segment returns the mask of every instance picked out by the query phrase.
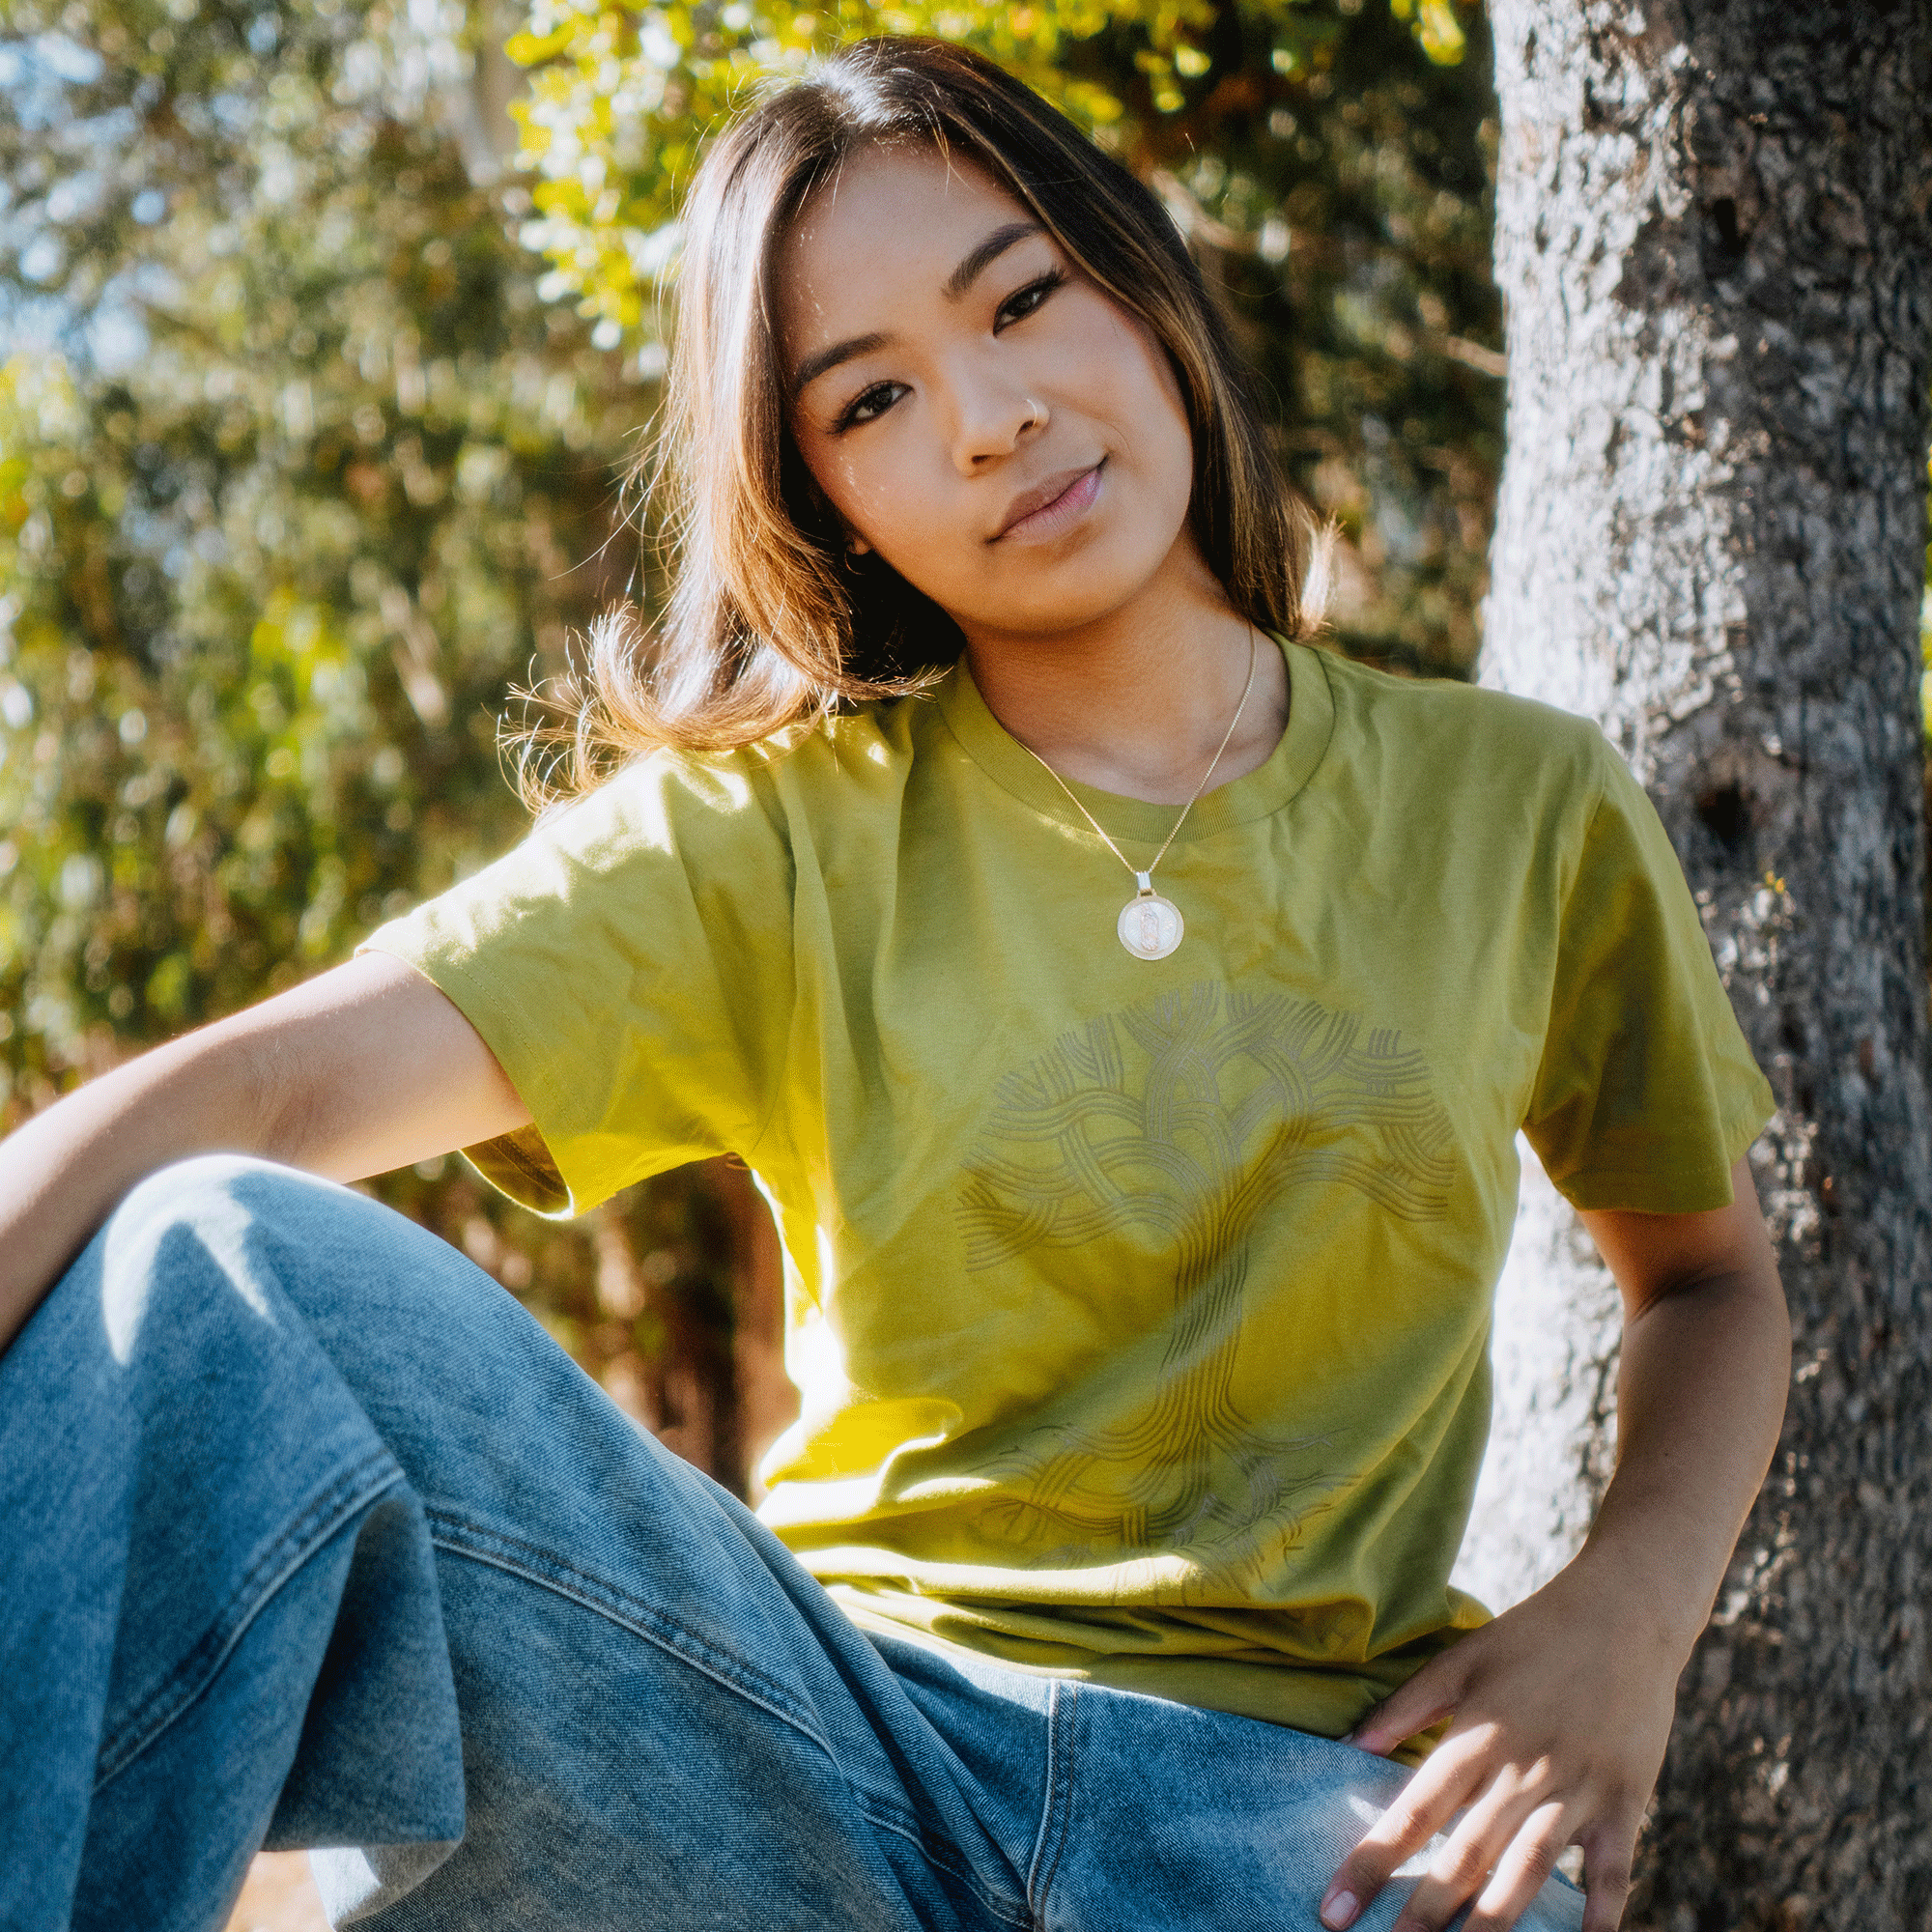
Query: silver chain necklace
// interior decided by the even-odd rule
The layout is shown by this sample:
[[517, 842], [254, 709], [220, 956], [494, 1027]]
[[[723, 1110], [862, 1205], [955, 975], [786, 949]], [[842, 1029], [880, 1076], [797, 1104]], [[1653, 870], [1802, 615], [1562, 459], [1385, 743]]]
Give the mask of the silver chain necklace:
[[1250, 659], [1246, 682], [1232, 720], [1209, 764], [1150, 865], [1144, 869], [1135, 867], [1058, 772], [1029, 747], [1015, 739], [1057, 783], [1115, 857], [1120, 860], [1136, 881], [1136, 895], [1122, 906], [1117, 921], [1117, 934], [1122, 947], [1134, 957], [1150, 961], [1165, 958], [1177, 950], [1184, 935], [1184, 923], [1178, 906], [1152, 889], [1151, 876], [1212, 777], [1241, 719], [1254, 683], [1258, 665], [1258, 644], [1253, 625], [1249, 624]]

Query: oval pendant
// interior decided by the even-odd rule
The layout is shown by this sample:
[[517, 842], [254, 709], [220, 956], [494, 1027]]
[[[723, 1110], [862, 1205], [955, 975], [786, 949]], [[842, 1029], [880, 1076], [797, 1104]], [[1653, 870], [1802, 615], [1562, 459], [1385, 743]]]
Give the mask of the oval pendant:
[[1150, 961], [1165, 958], [1175, 952], [1183, 938], [1184, 924], [1179, 909], [1166, 897], [1145, 891], [1122, 906], [1116, 926], [1121, 945], [1133, 956]]

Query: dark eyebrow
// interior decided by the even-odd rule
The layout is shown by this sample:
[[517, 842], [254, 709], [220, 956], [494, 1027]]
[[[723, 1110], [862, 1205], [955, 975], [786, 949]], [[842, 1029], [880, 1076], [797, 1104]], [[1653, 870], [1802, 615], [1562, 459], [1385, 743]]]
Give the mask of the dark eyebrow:
[[1043, 231], [1040, 223], [1034, 221], [1018, 221], [1004, 225], [992, 233], [964, 258], [944, 285], [944, 292], [949, 299], [956, 299], [964, 295], [978, 276], [992, 261], [1020, 241]]
[[[1006, 224], [992, 232], [960, 262], [943, 286], [947, 298], [955, 300], [962, 297], [987, 266], [1018, 242], [1044, 231], [1040, 222], [1025, 220]], [[885, 346], [888, 336], [874, 332], [838, 342], [805, 358], [792, 374], [791, 388], [795, 396], [819, 377], [843, 362]]]
[[791, 380], [792, 392], [796, 395], [820, 376], [841, 363], [883, 347], [888, 339], [883, 333], [873, 332], [837, 343], [806, 358], [794, 371]]

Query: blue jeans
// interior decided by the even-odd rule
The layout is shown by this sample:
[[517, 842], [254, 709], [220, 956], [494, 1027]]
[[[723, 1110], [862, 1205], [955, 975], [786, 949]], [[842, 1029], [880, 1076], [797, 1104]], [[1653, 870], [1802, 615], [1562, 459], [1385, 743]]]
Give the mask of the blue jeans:
[[[1313, 1930], [1323, 1884], [1405, 1775], [1378, 1758], [1277, 1726], [867, 1638], [740, 1504], [639, 1433], [497, 1284], [438, 1239], [353, 1192], [267, 1164], [219, 1155], [167, 1169], [128, 1198], [0, 1364], [0, 1926], [193, 1932], [220, 1925], [257, 1848], [312, 1847], [332, 1922], [397, 1928], [852, 1932], [1052, 1927], [1054, 1932]], [[1552, 1883], [1524, 1926], [1576, 1927], [1581, 1896]], [[1408, 1886], [1397, 1883], [1362, 1922], [1386, 1928]]]

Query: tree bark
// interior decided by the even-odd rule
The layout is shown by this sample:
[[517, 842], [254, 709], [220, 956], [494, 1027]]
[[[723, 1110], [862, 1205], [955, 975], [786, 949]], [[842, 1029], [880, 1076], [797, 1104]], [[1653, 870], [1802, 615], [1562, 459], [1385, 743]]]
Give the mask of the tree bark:
[[[1650, 788], [1685, 864], [1741, 1019], [1780, 1105], [1753, 1158], [1795, 1318], [1797, 1366], [1783, 1442], [1681, 1697], [1628, 1925], [1675, 1932], [1739, 1928], [1912, 1928], [1932, 1924], [1932, 1812], [1923, 1593], [1932, 1574], [1932, 1114], [1928, 1108], [1918, 643], [1932, 302], [1927, 129], [1932, 101], [1932, 4], [1922, 0], [1493, 0], [1501, 113], [1497, 259], [1508, 317], [1508, 443], [1487, 619], [1486, 679], [1597, 718]], [[1498, 1440], [1463, 1573], [1507, 1602], [1534, 1587], [1575, 1548], [1608, 1463], [1615, 1299], [1548, 1183], [1530, 1188], [1498, 1321]]]

